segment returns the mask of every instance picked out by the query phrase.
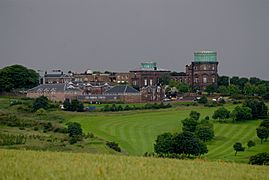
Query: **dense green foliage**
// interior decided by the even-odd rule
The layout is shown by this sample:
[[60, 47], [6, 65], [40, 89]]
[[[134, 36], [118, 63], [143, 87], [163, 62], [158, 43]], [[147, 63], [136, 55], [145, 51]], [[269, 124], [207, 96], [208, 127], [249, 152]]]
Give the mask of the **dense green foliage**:
[[84, 107], [83, 103], [75, 99], [71, 100], [71, 103], [69, 99], [66, 99], [63, 104], [65, 110], [69, 111], [73, 111], [82, 112], [84, 111]]
[[154, 149], [156, 153], [162, 153], [167, 154], [172, 153], [179, 154], [183, 154], [196, 156], [204, 154], [208, 152], [208, 150], [205, 144], [201, 142], [198, 138], [195, 137], [193, 133], [186, 131], [185, 131], [181, 133], [177, 133], [171, 136], [172, 135], [168, 133], [158, 136], [156, 141], [154, 145]]
[[208, 102], [208, 100], [206, 96], [202, 96], [200, 99], [199, 98], [197, 102], [201, 104], [207, 104]]
[[249, 140], [247, 144], [247, 145], [249, 149], [257, 144], [252, 140]]
[[118, 143], [112, 142], [107, 142], [106, 144], [109, 148], [113, 149], [118, 152], [121, 152], [121, 148], [119, 147]]
[[152, 104], [150, 103], [144, 104], [146, 105], [137, 106], [133, 105], [133, 106], [128, 105], [128, 104], [124, 106], [120, 104], [120, 105], [113, 104], [111, 105], [106, 105], [100, 110], [105, 112], [112, 111], [110, 112], [125, 111], [135, 110], [152, 109], [161, 109], [170, 108], [172, 107], [171, 104], [165, 104], [161, 102], [162, 103], [157, 104], [157, 103]]
[[266, 118], [267, 116], [268, 111], [268, 107], [266, 106], [264, 102], [256, 99], [249, 99], [244, 102], [243, 106], [247, 107], [251, 109], [252, 117], [255, 118]]
[[236, 142], [233, 146], [233, 147], [235, 151], [235, 157], [237, 154], [237, 152], [241, 151], [242, 153], [245, 149], [242, 145], [242, 143], [238, 142]]
[[234, 121], [250, 120], [252, 119], [252, 116], [251, 109], [247, 107], [238, 106], [232, 111], [231, 116], [233, 117]]
[[256, 129], [257, 133], [257, 135], [260, 139], [261, 141], [261, 145], [264, 139], [266, 141], [269, 136], [269, 129], [268, 129], [265, 127], [261, 126]]
[[214, 131], [213, 126], [211, 126], [208, 124], [199, 124], [196, 129], [195, 132], [196, 138], [197, 136], [200, 140], [205, 141], [209, 141], [213, 139], [214, 137]]
[[220, 107], [222, 108], [217, 109], [214, 113], [212, 117], [214, 119], [218, 119], [219, 121], [222, 120], [228, 119], [230, 116], [230, 111], [224, 107]]
[[255, 77], [247, 78], [241, 77], [243, 78], [235, 77], [230, 78], [227, 76], [220, 76], [218, 79], [218, 87], [217, 92], [222, 93], [220, 94], [226, 96], [230, 95], [234, 97], [238, 97], [242, 95], [249, 96], [261, 96], [266, 97], [267, 93], [268, 95], [269, 86], [269, 82], [267, 81], [265, 81]]
[[16, 89], [28, 89], [38, 85], [39, 81], [39, 75], [35, 71], [31, 69], [27, 69], [26, 67], [19, 65], [11, 65], [13, 66], [9, 66], [2, 68], [4, 69], [0, 69], [0, 92], [5, 91], [9, 92], [10, 91]]
[[259, 153], [255, 155], [250, 157], [249, 162], [249, 164], [256, 165], [269, 165], [269, 153], [267, 152], [262, 152], [264, 153]]
[[32, 111], [34, 112], [41, 108], [46, 109], [48, 109], [49, 102], [47, 97], [43, 96], [39, 96], [41, 97], [36, 98], [32, 106]]

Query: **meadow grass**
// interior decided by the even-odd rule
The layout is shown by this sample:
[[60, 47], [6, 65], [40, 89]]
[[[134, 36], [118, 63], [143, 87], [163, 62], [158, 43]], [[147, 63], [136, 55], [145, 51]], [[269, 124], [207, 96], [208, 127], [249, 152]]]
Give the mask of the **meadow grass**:
[[198, 160], [186, 160], [164, 159], [139, 157], [131, 156], [132, 157], [115, 155], [98, 155], [83, 153], [44, 152], [17, 150], [0, 150], [0, 179], [83, 179], [164, 179], [204, 179], [208, 180], [213, 179], [234, 179], [238, 180], [242, 179], [255, 179], [260, 180], [265, 179], [269, 179], [269, 166], [254, 166], [245, 164], [227, 163], [222, 161], [216, 162], [209, 162], [197, 159]]
[[[92, 132], [98, 136], [108, 140], [116, 142], [131, 155], [142, 155], [146, 152], [153, 152], [154, 143], [157, 136], [162, 133], [167, 132], [180, 132], [182, 127], [181, 121], [188, 116], [191, 110], [199, 111], [203, 119], [206, 116], [212, 116], [213, 113], [218, 107], [210, 108], [201, 106], [193, 107], [195, 106], [185, 107], [180, 107], [162, 110], [153, 110], [137, 111], [108, 113], [86, 113], [78, 115], [76, 114], [69, 115], [69, 120], [78, 122], [82, 125], [84, 132]], [[211, 142], [208, 143], [209, 153], [203, 157], [213, 160], [221, 159], [229, 161], [244, 162], [244, 163], [248, 162], [249, 157], [259, 152], [264, 152], [269, 151], [269, 143], [267, 142], [261, 145], [259, 140], [256, 135], [256, 129], [260, 122], [259, 120], [254, 120], [252, 121], [237, 123], [214, 123], [215, 135], [215, 139]], [[233, 145], [236, 142], [241, 142], [246, 148], [248, 140], [252, 140], [256, 142], [256, 146], [246, 150], [245, 152], [239, 152], [235, 158], [234, 154]], [[226, 105], [225, 107], [231, 110], [236, 106], [234, 105]]]

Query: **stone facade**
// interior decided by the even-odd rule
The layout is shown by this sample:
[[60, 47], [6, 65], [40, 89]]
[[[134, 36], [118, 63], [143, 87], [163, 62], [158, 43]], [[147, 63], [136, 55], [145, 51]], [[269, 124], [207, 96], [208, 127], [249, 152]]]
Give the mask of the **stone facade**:
[[165, 93], [164, 88], [163, 88], [160, 86], [148, 86], [146, 87], [142, 87], [140, 93], [141, 91], [141, 98], [143, 102], [156, 101], [162, 101], [165, 95]]
[[43, 84], [28, 90], [27, 95], [27, 97], [34, 98], [36, 98], [42, 96], [46, 96], [49, 100], [54, 101], [59, 101], [63, 102], [66, 99], [76, 99], [77, 96], [82, 94], [83, 91], [79, 88], [74, 86], [71, 84]]
[[169, 76], [170, 72], [171, 71], [157, 68], [156, 63], [148, 62], [150, 63], [141, 63], [141, 68], [137, 70], [131, 70], [129, 76], [129, 84], [133, 86], [135, 86], [139, 88], [150, 86], [155, 86], [159, 84], [161, 78], [165, 76]]

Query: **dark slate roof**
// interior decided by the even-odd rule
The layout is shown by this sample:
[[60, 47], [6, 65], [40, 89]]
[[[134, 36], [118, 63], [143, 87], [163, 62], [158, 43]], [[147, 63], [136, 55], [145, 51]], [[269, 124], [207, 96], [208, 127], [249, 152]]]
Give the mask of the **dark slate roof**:
[[28, 90], [28, 92], [38, 92], [36, 93], [41, 92], [39, 93], [44, 92], [57, 92], [74, 91], [79, 91], [81, 90], [77, 87], [71, 84], [43, 84], [39, 85], [33, 88]]
[[139, 91], [138, 91], [132, 87], [127, 85], [119, 85], [115, 86], [103, 93], [106, 94], [122, 94], [135, 93], [139, 93]]

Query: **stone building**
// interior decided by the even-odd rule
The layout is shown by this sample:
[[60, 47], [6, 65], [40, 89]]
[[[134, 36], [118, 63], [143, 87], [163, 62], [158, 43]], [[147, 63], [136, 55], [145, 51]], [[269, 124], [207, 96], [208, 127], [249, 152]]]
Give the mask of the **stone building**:
[[42, 96], [46, 96], [49, 100], [54, 101], [59, 101], [63, 102], [66, 99], [76, 99], [78, 95], [82, 95], [83, 91], [78, 87], [74, 85], [74, 84], [70, 82], [71, 83], [65, 83], [59, 84], [61, 83], [55, 84], [42, 84], [27, 91], [27, 97], [34, 98], [36, 98]]
[[159, 84], [160, 83], [160, 79], [165, 76], [169, 76], [170, 71], [169, 70], [161, 69], [157, 67], [157, 63], [153, 62], [148, 62], [144, 63], [141, 63], [141, 68], [136, 70], [131, 70], [129, 76], [129, 84], [136, 87], [140, 88], [150, 86], [155, 86]]
[[141, 93], [135, 89], [130, 86], [126, 85], [117, 85], [104, 92], [103, 94], [97, 94], [81, 95], [77, 96], [78, 100], [85, 102], [122, 102], [133, 103], [137, 103], [141, 102]]
[[68, 83], [72, 81], [72, 76], [67, 74], [65, 74], [61, 71], [57, 71], [49, 73], [46, 71], [42, 79], [44, 85], [45, 84], [55, 84]]
[[103, 83], [107, 83], [111, 82], [110, 76], [109, 74], [101, 73], [90, 73], [86, 71], [85, 73], [74, 73], [73, 76], [73, 82], [77, 82], [90, 83], [94, 82]]
[[141, 94], [141, 98], [143, 102], [156, 101], [162, 101], [165, 95], [165, 89], [160, 86], [148, 86], [146, 87], [142, 87], [140, 90]]
[[186, 70], [185, 74], [184, 72], [179, 73], [174, 76], [172, 74], [171, 78], [188, 84], [194, 89], [200, 90], [204, 90], [207, 86], [217, 84], [218, 72], [218, 68], [217, 53], [214, 51], [196, 51], [198, 52], [194, 52], [194, 60], [190, 65], [186, 65]]

